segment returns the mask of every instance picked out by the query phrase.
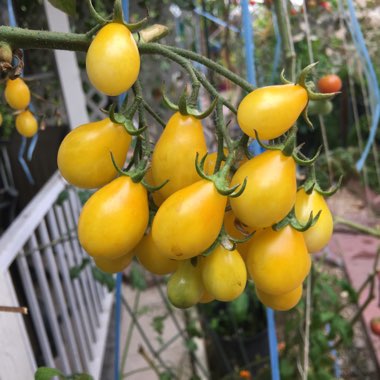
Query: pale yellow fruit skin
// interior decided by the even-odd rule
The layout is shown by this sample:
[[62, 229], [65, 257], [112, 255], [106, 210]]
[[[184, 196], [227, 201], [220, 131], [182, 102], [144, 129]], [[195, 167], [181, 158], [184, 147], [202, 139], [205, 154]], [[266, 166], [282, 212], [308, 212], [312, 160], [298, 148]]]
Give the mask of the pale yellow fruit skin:
[[89, 255], [98, 258], [116, 259], [132, 251], [142, 238], [147, 227], [149, 216], [148, 200], [146, 190], [141, 183], [134, 183], [128, 176], [121, 176], [103, 187], [93, 194], [85, 204], [81, 212], [78, 223], [78, 237], [82, 246]]
[[289, 310], [297, 305], [300, 300], [302, 296], [302, 284], [295, 289], [289, 292], [279, 295], [272, 295], [264, 292], [257, 288], [255, 289], [258, 297], [261, 302], [266, 306], [278, 311], [285, 311]]
[[108, 183], [117, 176], [117, 171], [114, 166], [111, 159], [111, 151], [119, 168], [123, 166], [131, 141], [131, 136], [127, 133], [122, 125], [112, 123], [110, 119], [106, 119], [96, 122], [89, 123], [79, 126], [66, 135], [60, 146], [57, 157], [57, 161], [58, 167], [63, 177], [70, 183], [75, 186], [88, 189], [100, 187]]
[[4, 93], [6, 101], [11, 108], [18, 110], [22, 110], [28, 107], [31, 97], [29, 88], [21, 78], [17, 78], [13, 80], [9, 79], [7, 80]]
[[2, 125], [3, 121], [3, 117], [1, 113], [0, 114], [0, 127]]
[[119, 23], [109, 23], [100, 30], [91, 43], [86, 56], [86, 69], [90, 81], [96, 89], [105, 94], [111, 96], [117, 96], [126, 91], [134, 84], [138, 77], [140, 69], [140, 55], [135, 41], [132, 34], [127, 27]]
[[133, 257], [134, 257], [132, 253], [129, 253], [125, 255], [115, 259], [111, 260], [107, 258], [98, 258], [94, 257], [94, 259], [96, 266], [104, 272], [112, 274], [117, 273], [122, 271], [129, 266], [132, 261]]
[[38, 124], [36, 119], [32, 113], [28, 110], [26, 110], [17, 115], [16, 118], [15, 123], [16, 129], [22, 136], [27, 137], [31, 137], [35, 135], [37, 133], [38, 129]]
[[230, 251], [226, 250], [223, 246], [219, 245], [218, 247], [202, 260], [201, 268], [203, 284], [208, 293], [218, 300], [227, 302], [235, 299], [244, 291], [247, 280], [247, 270], [243, 259], [237, 250]]
[[310, 213], [313, 212], [313, 216], [316, 216], [319, 211], [322, 211], [315, 225], [303, 232], [304, 237], [309, 253], [316, 253], [323, 249], [329, 242], [333, 233], [334, 224], [332, 215], [323, 196], [314, 190], [308, 195], [303, 188], [297, 192], [295, 206], [295, 212], [296, 216], [301, 223], [306, 223], [310, 217]]

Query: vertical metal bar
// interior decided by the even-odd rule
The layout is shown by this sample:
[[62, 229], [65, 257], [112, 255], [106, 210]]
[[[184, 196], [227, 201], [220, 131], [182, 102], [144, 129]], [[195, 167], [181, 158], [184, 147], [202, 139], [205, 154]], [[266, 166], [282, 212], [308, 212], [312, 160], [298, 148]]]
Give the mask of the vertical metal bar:
[[[87, 311], [83, 296], [83, 292], [81, 288], [80, 280], [76, 278], [71, 280], [74, 288], [76, 298], [75, 302], [79, 310], [81, 317], [80, 328], [83, 332], [85, 340], [82, 350], [83, 350], [83, 357], [86, 364], [87, 365], [91, 357], [92, 360], [91, 341], [91, 329], [88, 310]], [[72, 232], [68, 230], [65, 219], [63, 213], [62, 207], [56, 205], [55, 209], [57, 217], [60, 236], [67, 236], [70, 240], [69, 234], [72, 234]], [[64, 249], [69, 267], [74, 267], [75, 265], [72, 248], [69, 241], [67, 240], [63, 242], [63, 249]]]
[[[50, 275], [50, 279], [55, 295], [55, 300], [60, 312], [62, 320], [62, 330], [66, 339], [65, 349], [69, 358], [71, 358], [72, 368], [78, 372], [82, 370], [77, 343], [74, 336], [72, 323], [68, 313], [67, 301], [63, 290], [60, 276], [50, 243], [51, 239], [49, 235], [45, 220], [43, 219], [38, 227], [38, 231], [41, 239], [41, 243], [46, 247], [43, 250], [45, 262], [46, 262]], [[71, 313], [75, 312], [71, 309]]]
[[62, 370], [66, 373], [71, 373], [71, 369], [65, 348], [65, 343], [62, 337], [58, 320], [58, 315], [53, 300], [46, 274], [45, 268], [38, 245], [38, 241], [34, 233], [33, 233], [28, 243], [28, 248], [34, 253], [31, 255], [33, 264], [37, 277], [37, 281], [41, 290], [41, 296], [43, 300], [43, 305], [45, 306], [46, 316], [49, 322], [49, 327], [51, 328], [54, 341], [60, 360], [62, 366]]
[[[83, 355], [85, 351], [85, 346], [84, 333], [81, 327], [80, 318], [80, 313], [78, 305], [75, 299], [73, 285], [69, 272], [69, 263], [62, 243], [56, 243], [54, 249], [56, 252], [56, 257], [62, 278], [70, 310], [71, 318], [73, 321], [75, 329], [75, 335], [78, 339], [80, 350], [80, 358], [77, 354], [78, 360], [83, 359], [77, 371], [83, 370], [84, 366], [83, 364], [87, 359]], [[58, 227], [58, 222], [53, 210], [52, 208], [47, 215], [47, 220], [53, 241], [59, 240], [61, 236]]]
[[[87, 314], [89, 317], [89, 324], [91, 336], [91, 342], [95, 341], [95, 333], [96, 323], [94, 315], [95, 313], [95, 309], [89, 291], [88, 284], [87, 273], [81, 273], [79, 278], [82, 286], [84, 299], [84, 304], [87, 310]], [[69, 231], [73, 231], [76, 230], [76, 224], [73, 218], [71, 211], [69, 202], [64, 202], [63, 206], [66, 223]], [[74, 265], [80, 265], [81, 261], [83, 257], [78, 246], [77, 237], [73, 239], [69, 239], [73, 250], [74, 261]]]
[[22, 283], [28, 302], [29, 313], [32, 319], [36, 333], [42, 353], [45, 365], [52, 367], [56, 366], [55, 365], [50, 343], [47, 334], [44, 321], [41, 312], [40, 306], [36, 295], [35, 286], [31, 276], [30, 269], [27, 261], [23, 253], [16, 258], [16, 262], [21, 276]]
[[266, 312], [268, 328], [268, 333], [270, 353], [270, 360], [271, 366], [272, 380], [280, 380], [279, 367], [279, 362], [277, 346], [277, 341], [275, 323], [274, 315], [274, 311], [270, 308], [266, 308]]

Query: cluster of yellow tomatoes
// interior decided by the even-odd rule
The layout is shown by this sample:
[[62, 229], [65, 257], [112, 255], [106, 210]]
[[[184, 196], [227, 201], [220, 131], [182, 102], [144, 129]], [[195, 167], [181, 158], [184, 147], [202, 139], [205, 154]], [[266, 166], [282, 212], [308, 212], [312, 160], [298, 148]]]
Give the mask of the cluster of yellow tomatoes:
[[4, 96], [7, 103], [10, 107], [16, 111], [16, 116], [15, 123], [16, 129], [22, 136], [27, 137], [31, 137], [37, 133], [38, 129], [38, 123], [35, 117], [32, 112], [28, 109], [30, 102], [31, 96], [30, 91], [28, 86], [22, 78], [18, 78], [14, 79], [7, 79], [5, 86]]
[[[207, 147], [201, 121], [195, 116], [177, 111], [172, 115], [154, 147], [148, 170], [142, 174], [133, 171], [117, 176], [125, 162], [132, 138], [122, 124], [108, 118], [80, 126], [69, 133], [62, 142], [58, 154], [58, 166], [63, 176], [69, 183], [82, 188], [97, 189], [83, 207], [78, 224], [79, 242], [101, 270], [112, 273], [121, 271], [128, 266], [135, 256], [148, 271], [158, 275], [170, 275], [167, 285], [168, 300], [177, 307], [186, 308], [196, 304], [213, 300], [230, 301], [238, 297], [244, 290], [249, 277], [253, 280], [259, 299], [266, 305], [278, 310], [286, 310], [298, 303], [302, 293], [302, 284], [310, 269], [311, 263], [310, 253], [317, 252], [327, 244], [332, 234], [332, 218], [323, 196], [317, 191], [318, 186], [297, 190], [296, 163], [292, 152], [279, 149], [268, 150], [252, 158], [236, 159], [232, 171], [214, 173], [216, 162], [216, 152], [207, 155]], [[308, 92], [299, 84], [285, 84], [260, 88], [247, 95], [239, 105], [237, 117], [240, 128], [250, 137], [267, 140], [276, 139], [288, 131], [308, 104]], [[138, 77], [140, 60], [137, 47], [128, 28], [122, 24], [110, 23], [101, 29], [91, 44], [86, 59], [88, 76], [95, 87], [109, 95], [118, 95], [131, 87]], [[276, 229], [271, 228], [293, 212], [301, 224], [308, 221], [312, 212], [314, 216], [320, 212], [319, 218], [312, 227], [302, 232], [288, 224]], [[246, 187], [242, 193], [220, 191], [220, 182], [228, 182], [232, 188]], [[146, 183], [156, 186], [165, 184], [155, 192], [147, 191]], [[203, 157], [200, 167], [195, 165], [196, 157]], [[226, 168], [230, 165], [223, 161], [221, 166]]]

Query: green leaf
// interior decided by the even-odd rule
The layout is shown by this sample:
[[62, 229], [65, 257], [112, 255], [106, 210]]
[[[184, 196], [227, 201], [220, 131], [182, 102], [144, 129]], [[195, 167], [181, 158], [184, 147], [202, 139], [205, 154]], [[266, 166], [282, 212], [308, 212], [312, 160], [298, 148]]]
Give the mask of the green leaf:
[[58, 196], [56, 200], [56, 204], [60, 206], [61, 206], [66, 199], [68, 199], [68, 192], [67, 190], [63, 190]]
[[72, 376], [72, 380], [94, 380], [92, 376], [88, 374], [84, 373], [78, 373], [80, 374], [75, 374]]
[[295, 366], [293, 361], [292, 363], [289, 359], [284, 358], [280, 360], [280, 368], [281, 378], [285, 379], [286, 378], [290, 378], [294, 379], [295, 370]]
[[35, 373], [34, 378], [36, 380], [50, 380], [52, 377], [57, 376], [61, 379], [65, 379], [65, 377], [62, 372], [57, 369], [48, 367], [39, 367]]
[[197, 349], [198, 348], [196, 342], [195, 343], [194, 339], [188, 339], [185, 344], [188, 351], [191, 352], [195, 352]]
[[160, 335], [162, 335], [164, 328], [164, 322], [167, 316], [167, 314], [163, 315], [154, 317], [151, 323], [152, 326], [155, 332], [156, 332]]
[[49, 0], [50, 4], [54, 7], [58, 9], [71, 16], [75, 16], [76, 14], [76, 0]]
[[71, 279], [73, 279], [78, 278], [80, 274], [84, 269], [90, 262], [90, 259], [88, 258], [83, 258], [81, 264], [77, 266], [71, 267], [69, 271]]
[[159, 378], [159, 380], [171, 380], [172, 378], [172, 374], [168, 371], [164, 371], [166, 372], [160, 373]]
[[237, 323], [244, 321], [247, 317], [248, 316], [249, 300], [247, 293], [243, 292], [238, 298], [233, 301], [229, 303], [228, 307], [229, 311], [234, 317], [235, 318]]
[[107, 287], [110, 292], [115, 288], [115, 279], [113, 275], [103, 272], [100, 269], [95, 266], [92, 267], [92, 272], [94, 279], [103, 285]]
[[130, 271], [130, 275], [131, 283], [132, 287], [140, 290], [144, 290], [147, 288], [147, 284], [145, 279], [144, 274], [141, 269], [138, 265], [132, 265], [132, 267]]

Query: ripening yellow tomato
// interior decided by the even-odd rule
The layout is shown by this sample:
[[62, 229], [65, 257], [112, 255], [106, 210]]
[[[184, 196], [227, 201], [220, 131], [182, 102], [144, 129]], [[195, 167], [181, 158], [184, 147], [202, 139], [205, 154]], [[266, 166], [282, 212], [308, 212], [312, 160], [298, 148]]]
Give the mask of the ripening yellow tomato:
[[263, 292], [274, 295], [279, 295], [290, 292], [299, 286], [303, 281], [310, 271], [311, 261], [302, 233], [295, 230], [289, 225], [278, 231], [275, 231], [271, 228], [267, 228], [258, 232], [252, 237], [246, 263], [248, 271], [256, 286]]
[[134, 183], [131, 178], [125, 176], [121, 176], [103, 187], [93, 194], [85, 204], [81, 212], [78, 223], [78, 237], [82, 246], [89, 255], [98, 258], [116, 259], [132, 251], [142, 238], [148, 224], [149, 216], [149, 212], [147, 194], [146, 190], [141, 183]]
[[0, 114], [0, 128], [3, 122], [3, 117], [1, 113]]
[[241, 102], [238, 108], [237, 115], [238, 123], [241, 129], [250, 137], [255, 138], [255, 129], [260, 139], [264, 140], [277, 138], [290, 129], [307, 105], [308, 101], [307, 91], [301, 86], [297, 84], [285, 84], [283, 85], [276, 85], [259, 88], [248, 94]]
[[211, 302], [215, 300], [215, 298], [214, 296], [207, 292], [207, 290], [204, 290], [204, 292], [202, 296], [199, 300], [198, 302], [202, 304], [210, 303]]
[[122, 256], [118, 258], [112, 260], [108, 258], [102, 258], [98, 257], [98, 258], [94, 257], [94, 259], [96, 266], [104, 272], [112, 274], [115, 273], [121, 272], [126, 268], [129, 266], [133, 259], [133, 253], [129, 253], [127, 254]]
[[156, 246], [153, 241], [151, 233], [144, 236], [134, 250], [134, 254], [135, 254], [138, 260], [143, 267], [153, 274], [162, 275], [168, 274], [174, 272], [178, 267], [178, 261], [170, 259], [161, 254]]
[[22, 110], [28, 107], [31, 97], [29, 88], [22, 78], [17, 78], [13, 80], [9, 79], [7, 80], [4, 93], [6, 101], [11, 108], [18, 110]]
[[280, 295], [274, 295], [266, 293], [257, 288], [255, 289], [257, 296], [262, 303], [266, 306], [278, 311], [286, 311], [291, 309], [297, 305], [300, 300], [302, 296], [302, 285], [301, 285], [291, 291]]
[[34, 115], [29, 110], [25, 110], [20, 113], [16, 117], [15, 123], [16, 129], [19, 133], [21, 135], [25, 137], [31, 137], [35, 135], [37, 133], [38, 129], [38, 123]]
[[201, 269], [203, 284], [207, 292], [212, 295], [216, 299], [220, 301], [231, 301], [238, 297], [244, 290], [247, 282], [247, 270], [243, 259], [237, 250], [230, 251], [220, 245], [202, 260]]
[[204, 288], [202, 283], [200, 265], [195, 265], [189, 260], [184, 260], [179, 263], [178, 269], [171, 275], [167, 284], [167, 293], [169, 300], [175, 307], [183, 309], [188, 308], [199, 302], [204, 292]]
[[328, 206], [323, 196], [314, 190], [308, 195], [302, 187], [297, 193], [295, 205], [295, 214], [298, 220], [302, 223], [306, 223], [310, 217], [310, 213], [313, 212], [313, 216], [316, 216], [319, 211], [322, 211], [315, 225], [303, 232], [304, 237], [309, 253], [316, 253], [323, 249], [329, 242], [333, 233], [333, 218]]
[[176, 192], [164, 201], [157, 212], [153, 221], [152, 228], [152, 236], [154, 242], [162, 254], [169, 258], [173, 259], [182, 260], [197, 256], [210, 247], [217, 237], [221, 229], [222, 225], [227, 198], [219, 194], [212, 182], [203, 179]]
[[195, 167], [195, 161], [197, 151], [200, 158], [206, 154], [207, 150], [206, 142], [201, 121], [190, 115], [184, 116], [177, 111], [169, 120], [154, 149], [152, 157], [152, 175], [155, 184], [160, 184], [169, 179], [169, 181], [163, 188], [158, 191], [165, 199], [176, 191], [194, 183], [200, 179]]
[[91, 43], [86, 56], [86, 70], [90, 81], [95, 88], [106, 95], [113, 96], [117, 96], [126, 91], [134, 84], [138, 77], [140, 69], [140, 55], [136, 43], [130, 30], [124, 25], [120, 23], [111, 22], [102, 27]]
[[247, 185], [242, 195], [236, 198], [230, 198], [230, 203], [234, 214], [241, 222], [251, 227], [268, 227], [282, 220], [291, 210], [294, 205], [297, 190], [296, 177], [296, 165], [294, 159], [284, 155], [280, 150], [268, 150], [256, 156], [240, 166], [234, 175], [231, 182], [231, 186], [243, 183], [244, 179], [247, 178]]
[[78, 187], [87, 189], [98, 188], [108, 183], [117, 176], [117, 171], [112, 162], [111, 157], [111, 151], [118, 166], [123, 167], [131, 141], [131, 137], [126, 131], [122, 125], [113, 123], [108, 117], [100, 121], [87, 123], [76, 128], [66, 135], [59, 148], [57, 158], [58, 167], [63, 177], [71, 184]]

